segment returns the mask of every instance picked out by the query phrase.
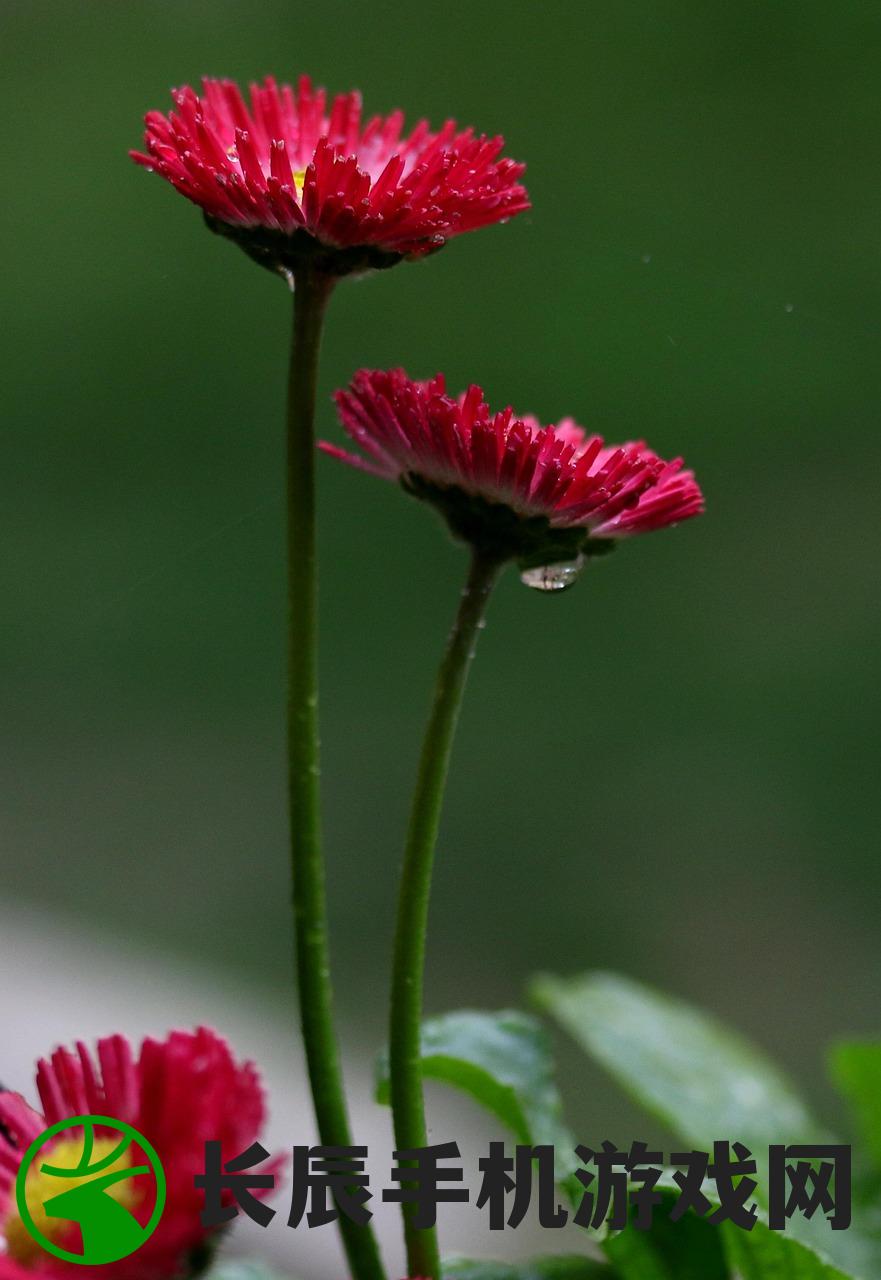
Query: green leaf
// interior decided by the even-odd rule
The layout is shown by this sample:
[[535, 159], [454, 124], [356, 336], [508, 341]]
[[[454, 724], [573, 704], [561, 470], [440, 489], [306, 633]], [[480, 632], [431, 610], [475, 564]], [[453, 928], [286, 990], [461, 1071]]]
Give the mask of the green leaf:
[[622, 1280], [674, 1280], [674, 1275], [655, 1249], [648, 1233], [638, 1232], [631, 1228], [627, 1229], [607, 1238], [603, 1245], [603, 1251], [614, 1267], [614, 1274]]
[[[602, 1247], [622, 1280], [727, 1280], [733, 1273], [741, 1280], [851, 1280], [850, 1274], [840, 1271], [808, 1245], [771, 1231], [761, 1210], [752, 1231], [748, 1232], [729, 1223], [716, 1227], [690, 1212], [677, 1222], [670, 1222], [668, 1215], [675, 1201], [676, 1189], [671, 1170], [666, 1169], [658, 1186], [665, 1195], [664, 1205], [656, 1211], [651, 1229], [647, 1232], [637, 1232], [632, 1226], [608, 1239]], [[715, 1207], [719, 1204], [717, 1189], [711, 1180], [703, 1184], [704, 1193]]]
[[[635, 1099], [686, 1142], [708, 1152], [717, 1138], [743, 1142], [757, 1159], [759, 1188], [755, 1198], [761, 1202], [767, 1187], [767, 1151], [772, 1143], [822, 1143], [834, 1140], [816, 1123], [783, 1073], [749, 1042], [694, 1008], [623, 977], [600, 973], [568, 980], [542, 976], [534, 984], [534, 997]], [[805, 1248], [819, 1259], [833, 1258], [849, 1275], [867, 1278], [881, 1274], [881, 1249], [854, 1207], [854, 1224], [848, 1231], [832, 1232], [824, 1216], [792, 1218], [785, 1234], [755, 1231], [739, 1242], [770, 1268], [769, 1277], [788, 1276], [782, 1265], [797, 1267], [791, 1274], [800, 1277], [806, 1265]]]
[[850, 1105], [855, 1117], [859, 1132], [876, 1167], [881, 1171], [881, 1042], [856, 1041], [839, 1043], [830, 1050], [830, 1068], [835, 1083]]
[[[561, 1101], [554, 1077], [548, 1037], [543, 1027], [531, 1016], [515, 1011], [488, 1012], [458, 1011], [427, 1021], [422, 1028], [422, 1059], [424, 1076], [460, 1088], [497, 1117], [521, 1144], [555, 1146], [558, 1180], [563, 1183], [576, 1166], [573, 1141], [563, 1122]], [[377, 1062], [377, 1100], [384, 1104], [389, 1102], [388, 1058], [384, 1053]]]
[[764, 1222], [759, 1222], [749, 1234], [729, 1223], [722, 1228], [727, 1257], [741, 1280], [851, 1280], [853, 1273], [840, 1270], [811, 1247], [790, 1236], [771, 1231]]
[[[790, 1234], [782, 1234], [769, 1228], [766, 1214], [759, 1208], [754, 1228], [748, 1232], [729, 1222], [723, 1224], [717, 1229], [727, 1262], [739, 1280], [853, 1280], [854, 1275], [862, 1274], [859, 1259], [855, 1263], [855, 1271], [849, 1268], [845, 1272], [833, 1264], [822, 1249], [822, 1241], [801, 1240]], [[703, 1192], [715, 1207], [719, 1206], [718, 1190], [711, 1179], [703, 1184]], [[877, 1259], [866, 1256], [866, 1277], [876, 1275]], [[663, 1178], [667, 1191], [671, 1184], [671, 1173], [666, 1170]], [[857, 1245], [855, 1253], [862, 1247]]]
[[[631, 1209], [631, 1221], [627, 1228], [606, 1238], [602, 1247], [606, 1256], [613, 1262], [616, 1274], [623, 1280], [727, 1280], [730, 1275], [720, 1229], [690, 1212], [678, 1221], [670, 1221], [669, 1217], [678, 1197], [678, 1189], [671, 1170], [664, 1170], [656, 1186], [665, 1199], [653, 1211], [651, 1227], [647, 1230], [638, 1230], [634, 1224], [635, 1211]], [[716, 1190], [710, 1185], [708, 1195]]]
[[444, 1280], [613, 1280], [614, 1274], [608, 1264], [578, 1255], [560, 1255], [515, 1264], [484, 1260], [451, 1259], [445, 1260], [442, 1267]]
[[718, 1228], [690, 1213], [673, 1223], [667, 1216], [673, 1203], [656, 1210], [650, 1231], [638, 1231], [632, 1225], [607, 1239], [602, 1246], [606, 1255], [613, 1263], [617, 1274], [624, 1280], [727, 1280], [729, 1272], [721, 1233]]
[[765, 1056], [745, 1040], [698, 1010], [621, 976], [599, 973], [567, 980], [544, 976], [536, 980], [533, 989], [537, 1002], [560, 1022], [579, 1044], [617, 1079], [639, 1103], [685, 1140], [708, 1151], [719, 1137], [742, 1141], [757, 1154], [771, 1143], [823, 1141], [825, 1136], [782, 1073]]

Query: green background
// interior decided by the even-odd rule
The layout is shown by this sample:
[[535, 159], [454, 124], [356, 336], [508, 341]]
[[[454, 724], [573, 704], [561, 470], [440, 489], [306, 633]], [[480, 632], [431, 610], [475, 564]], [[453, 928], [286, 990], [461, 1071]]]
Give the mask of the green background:
[[[3, 4], [4, 144], [0, 545], [4, 899], [73, 914], [83, 927], [232, 968], [273, 990], [289, 984], [283, 742], [282, 395], [291, 302], [283, 286], [205, 230], [195, 208], [126, 159], [147, 107], [167, 108], [169, 87], [211, 73], [243, 78], [308, 72], [335, 91], [360, 86], [369, 109], [457, 119], [506, 136], [510, 155], [526, 160], [533, 212], [454, 243], [429, 261], [341, 287], [332, 306], [321, 384], [321, 433], [340, 438], [328, 395], [358, 367], [403, 363], [414, 376], [445, 370], [454, 389], [480, 380], [490, 399], [553, 420], [568, 413], [614, 440], [644, 435], [660, 452], [685, 454], [707, 493], [706, 518], [626, 546], [559, 599], [526, 591], [509, 572], [492, 607], [463, 718], [442, 837], [430, 948], [429, 1008], [514, 1002], [534, 969], [618, 968], [708, 1005], [764, 1043], [824, 1100], [820, 1048], [832, 1033], [878, 1030], [879, 612], [877, 601], [881, 279], [879, 137], [880, 9], [866, 2], [722, 2], [348, 3], [53, 3]], [[458, 593], [465, 560], [432, 516], [389, 487], [321, 461], [324, 788], [340, 1008], [366, 1045], [380, 1040], [394, 885], [417, 743], [437, 655]], [[606, 1130], [612, 1095], [566, 1057], [569, 1091], [584, 1122]]]

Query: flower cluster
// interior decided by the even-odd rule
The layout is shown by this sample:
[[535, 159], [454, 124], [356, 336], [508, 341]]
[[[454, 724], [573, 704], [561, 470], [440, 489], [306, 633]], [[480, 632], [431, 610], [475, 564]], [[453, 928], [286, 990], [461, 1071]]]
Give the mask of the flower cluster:
[[[61, 1047], [37, 1065], [36, 1084], [42, 1111], [35, 1110], [18, 1094], [0, 1091], [0, 1280], [31, 1280], [35, 1277], [101, 1276], [108, 1280], [154, 1280], [192, 1274], [206, 1257], [216, 1235], [201, 1227], [202, 1194], [194, 1185], [194, 1176], [204, 1165], [204, 1141], [218, 1139], [228, 1160], [254, 1141], [264, 1122], [264, 1097], [254, 1066], [236, 1062], [226, 1042], [211, 1030], [202, 1027], [193, 1033], [174, 1031], [163, 1041], [145, 1039], [136, 1058], [127, 1039], [119, 1034], [99, 1040], [96, 1056], [81, 1042], [72, 1051]], [[168, 1196], [159, 1226], [133, 1256], [94, 1268], [68, 1263], [45, 1252], [28, 1232], [18, 1213], [14, 1187], [22, 1157], [33, 1140], [58, 1121], [80, 1115], [105, 1115], [132, 1125], [155, 1148], [165, 1173]], [[149, 1217], [151, 1207], [136, 1175], [116, 1184], [114, 1192], [141, 1224]], [[78, 1225], [60, 1218], [47, 1218], [39, 1226], [57, 1245], [78, 1252]], [[62, 1168], [75, 1165], [78, 1152], [69, 1149], [83, 1140], [70, 1137], [76, 1130], [64, 1130], [46, 1150]], [[26, 1193], [38, 1213], [45, 1176], [36, 1165], [27, 1174]], [[111, 1151], [117, 1138], [99, 1137], [95, 1149], [103, 1142]]]
[[[321, 1138], [327, 1148], [346, 1147], [345, 1096], [338, 1061], [325, 1032], [332, 1020], [321, 863], [300, 850], [313, 847], [318, 818], [318, 753], [314, 709], [315, 632], [300, 622], [314, 615], [314, 409], [323, 308], [335, 278], [425, 256], [460, 234], [505, 220], [529, 207], [520, 164], [503, 155], [503, 141], [448, 122], [434, 132], [424, 120], [407, 133], [401, 112], [364, 119], [357, 92], [329, 98], [304, 76], [295, 89], [268, 78], [245, 97], [232, 81], [211, 79], [173, 91], [174, 109], [146, 115], [145, 149], [131, 155], [202, 209], [210, 229], [232, 240], [260, 264], [291, 279], [296, 289], [288, 421], [288, 496], [292, 571], [289, 575], [291, 812], [301, 1017]], [[502, 562], [516, 561], [527, 584], [552, 591], [569, 585], [584, 562], [634, 535], [667, 527], [702, 513], [702, 491], [681, 459], [666, 461], [640, 441], [611, 446], [570, 419], [552, 425], [489, 406], [479, 385], [451, 397], [442, 375], [420, 382], [396, 370], [361, 370], [336, 398], [341, 421], [357, 447], [354, 453], [323, 442], [321, 449], [354, 467], [391, 481], [440, 510], [452, 532], [475, 550], [440, 676], [420, 768], [405, 859], [404, 884], [429, 884], [436, 832], [438, 810], [459, 703], [492, 583]], [[61, 1117], [100, 1113], [131, 1124], [156, 1148], [168, 1178], [168, 1200], [160, 1224], [134, 1258], [100, 1268], [107, 1280], [169, 1280], [198, 1273], [212, 1244], [194, 1182], [207, 1139], [219, 1139], [231, 1157], [255, 1140], [263, 1119], [263, 1099], [253, 1067], [239, 1065], [212, 1031], [145, 1042], [137, 1059], [121, 1036], [99, 1042], [97, 1064], [82, 1044], [39, 1065], [37, 1083], [44, 1114], [39, 1116], [16, 1095], [0, 1094], [0, 1280], [25, 1280], [36, 1272], [49, 1280], [70, 1265], [42, 1253], [22, 1224], [12, 1192], [24, 1150], [33, 1138]], [[421, 1100], [420, 1017], [426, 914], [402, 891], [395, 959], [390, 1050], [391, 1095], [398, 1146], [412, 1150], [426, 1130]], [[383, 1270], [369, 1227], [340, 1220], [348, 1264], [359, 1280], [378, 1280]], [[409, 1274], [436, 1277], [441, 1273], [436, 1236], [405, 1216]], [[63, 1240], [76, 1224], [53, 1220], [45, 1228]], [[127, 1208], [146, 1215], [135, 1188]]]
[[611, 446], [570, 419], [546, 427], [530, 416], [517, 417], [511, 408], [492, 412], [479, 386], [473, 385], [458, 399], [448, 395], [442, 374], [428, 381], [413, 381], [401, 370], [357, 372], [349, 388], [335, 396], [342, 423], [361, 452], [354, 454], [322, 441], [322, 450], [364, 471], [396, 482], [440, 508], [455, 533], [484, 550], [495, 550], [501, 559], [516, 558], [523, 564], [542, 564], [606, 550], [619, 539], [669, 526], [702, 512], [703, 498], [692, 472], [683, 468], [681, 458], [666, 462], [641, 442]]
[[232, 81], [205, 79], [200, 96], [189, 86], [174, 91], [175, 110], [166, 115], [154, 110], [146, 115], [145, 153], [131, 152], [134, 160], [159, 173], [206, 212], [213, 228], [236, 238], [251, 254], [272, 267], [294, 269], [303, 256], [324, 245], [323, 263], [334, 273], [392, 264], [403, 256], [419, 256], [441, 247], [450, 237], [508, 218], [529, 207], [527, 195], [519, 180], [525, 167], [501, 156], [503, 138], [478, 135], [450, 120], [436, 133], [423, 121], [406, 135], [401, 111], [363, 121], [360, 95], [354, 92], [336, 96], [331, 103], [303, 76], [296, 91], [269, 78], [250, 89], [250, 105]]

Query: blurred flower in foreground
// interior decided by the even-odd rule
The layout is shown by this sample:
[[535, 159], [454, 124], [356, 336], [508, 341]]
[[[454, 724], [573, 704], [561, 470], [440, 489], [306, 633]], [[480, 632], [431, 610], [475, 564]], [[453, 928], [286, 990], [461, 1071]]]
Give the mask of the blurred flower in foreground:
[[571, 418], [544, 428], [534, 417], [516, 417], [510, 408], [492, 414], [479, 386], [471, 386], [458, 401], [448, 396], [442, 374], [426, 382], [416, 382], [399, 370], [358, 372], [349, 389], [335, 395], [342, 423], [362, 452], [358, 456], [322, 441], [319, 448], [355, 467], [402, 484], [407, 491], [440, 509], [454, 534], [492, 558], [519, 561], [525, 583], [549, 591], [569, 586], [586, 557], [610, 550], [618, 540], [674, 524], [703, 512], [703, 497], [691, 471], [683, 469], [681, 459], [665, 462], [641, 442], [610, 446], [598, 435], [589, 436]]
[[[256, 1071], [250, 1063], [236, 1063], [224, 1039], [202, 1027], [194, 1033], [174, 1031], [162, 1042], [145, 1038], [136, 1060], [126, 1037], [115, 1035], [98, 1041], [97, 1062], [81, 1042], [74, 1052], [61, 1048], [37, 1064], [36, 1083], [43, 1114], [31, 1108], [19, 1094], [0, 1091], [0, 1280], [26, 1280], [33, 1277], [105, 1277], [109, 1280], [168, 1280], [200, 1271], [219, 1235], [200, 1226], [203, 1195], [194, 1185], [194, 1176], [203, 1169], [205, 1140], [220, 1140], [224, 1160], [232, 1159], [256, 1139], [264, 1119], [264, 1098]], [[27, 1148], [45, 1129], [66, 1118], [90, 1114], [107, 1116], [132, 1125], [156, 1148], [168, 1183], [166, 1205], [157, 1229], [136, 1253], [118, 1262], [89, 1267], [52, 1257], [30, 1236], [19, 1215], [15, 1193], [16, 1175]], [[112, 1193], [143, 1225], [152, 1208], [135, 1176], [117, 1183]], [[46, 1150], [58, 1167], [74, 1167], [82, 1146], [81, 1129], [62, 1132]], [[43, 1216], [38, 1226], [54, 1244], [79, 1252], [79, 1227], [67, 1220]], [[35, 1161], [27, 1177], [26, 1194], [31, 1211], [39, 1214], [47, 1176]], [[95, 1158], [113, 1151], [119, 1135], [96, 1126]]]
[[176, 109], [167, 116], [152, 110], [145, 118], [145, 153], [131, 152], [134, 160], [157, 172], [204, 210], [211, 228], [235, 239], [251, 256], [272, 269], [292, 272], [305, 260], [320, 257], [322, 267], [332, 275], [388, 266], [404, 257], [419, 256], [441, 247], [449, 237], [506, 219], [528, 207], [527, 193], [519, 181], [525, 166], [500, 156], [504, 139], [479, 136], [450, 120], [435, 134], [423, 120], [405, 136], [401, 111], [362, 122], [360, 95], [354, 92], [337, 96], [331, 102], [303, 76], [296, 91], [269, 78], [250, 87], [250, 107], [233, 81], [204, 79], [201, 96], [188, 86], [172, 92]]

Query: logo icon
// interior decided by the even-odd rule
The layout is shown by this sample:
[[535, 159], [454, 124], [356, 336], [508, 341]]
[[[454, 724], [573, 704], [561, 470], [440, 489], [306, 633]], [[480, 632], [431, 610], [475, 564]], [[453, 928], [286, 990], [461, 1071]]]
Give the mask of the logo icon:
[[[15, 1192], [21, 1224], [35, 1243], [56, 1257], [75, 1264], [96, 1265], [123, 1260], [141, 1247], [157, 1227], [165, 1205], [166, 1179], [156, 1150], [139, 1132], [125, 1122], [101, 1115], [81, 1115], [57, 1122], [40, 1134], [26, 1151], [17, 1174]], [[83, 1249], [79, 1253], [58, 1243], [59, 1237], [70, 1245], [70, 1223], [79, 1224]], [[143, 1225], [135, 1211], [152, 1204], [152, 1211]]]

